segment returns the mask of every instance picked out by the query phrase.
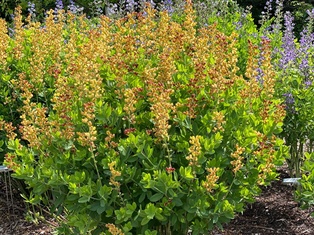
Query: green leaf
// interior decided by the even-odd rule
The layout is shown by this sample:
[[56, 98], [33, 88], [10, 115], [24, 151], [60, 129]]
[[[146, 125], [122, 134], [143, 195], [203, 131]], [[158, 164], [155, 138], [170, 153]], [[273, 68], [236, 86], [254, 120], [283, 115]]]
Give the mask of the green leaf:
[[182, 200], [176, 197], [177, 198], [173, 198], [172, 200], [172, 204], [173, 202], [175, 206], [179, 207], [183, 205], [183, 204]]
[[103, 213], [106, 209], [106, 207], [103, 207], [101, 206], [97, 208], [97, 212], [99, 215]]
[[187, 220], [188, 222], [192, 221], [195, 217], [196, 216], [195, 213], [188, 213], [187, 216]]
[[142, 227], [143, 226], [147, 224], [151, 219], [147, 218], [149, 217], [144, 217], [141, 222]]
[[[155, 216], [159, 221], [164, 221], [165, 220], [165, 217], [162, 214], [158, 212], [155, 214]], [[160, 208], [161, 209], [161, 208]], [[162, 211], [162, 210], [161, 211]]]
[[149, 198], [151, 202], [156, 202], [163, 198], [164, 194], [160, 193], [157, 193], [155, 194]]
[[149, 203], [148, 205], [147, 203], [146, 209], [144, 211], [147, 216], [147, 218], [152, 219], [155, 217], [156, 212], [156, 208], [153, 204]]
[[132, 226], [131, 222], [127, 222], [129, 223], [124, 224], [123, 228], [123, 232], [125, 233], [131, 231], [132, 230]]
[[192, 173], [192, 168], [190, 166], [185, 168], [182, 165], [179, 170], [180, 175], [185, 179], [187, 180], [191, 180], [195, 178], [194, 177]]
[[90, 198], [91, 197], [86, 196], [82, 196], [78, 201], [80, 203], [84, 203], [89, 202]]
[[155, 231], [147, 230], [145, 231], [145, 235], [157, 235], [158, 234], [157, 231], [153, 230]]
[[144, 193], [142, 193], [139, 199], [139, 203], [142, 203], [144, 200], [146, 196], [146, 194]]

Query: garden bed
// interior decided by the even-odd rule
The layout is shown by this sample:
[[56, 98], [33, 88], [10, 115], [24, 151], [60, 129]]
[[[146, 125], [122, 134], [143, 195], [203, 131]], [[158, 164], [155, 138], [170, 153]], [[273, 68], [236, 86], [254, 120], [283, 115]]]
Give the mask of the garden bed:
[[[288, 173], [285, 169], [281, 169], [280, 173], [281, 180], [275, 182], [270, 186], [263, 188], [263, 192], [260, 196], [256, 198], [256, 202], [251, 205], [248, 205], [246, 210], [242, 215], [238, 215], [230, 224], [226, 225], [224, 231], [213, 231], [211, 235], [248, 234], [261, 235], [274, 234], [289, 235], [314, 234], [314, 218], [310, 216], [311, 210], [301, 210], [293, 199], [294, 190], [293, 186], [283, 185], [281, 182], [282, 178], [288, 177]], [[14, 207], [7, 207], [6, 188], [2, 177], [0, 181], [0, 212], [1, 216], [0, 225], [0, 234], [8, 235], [52, 234], [52, 230], [51, 225], [54, 221], [49, 220], [45, 223], [34, 224], [26, 221], [24, 216], [26, 211], [26, 207], [17, 190], [13, 189], [13, 195]]]

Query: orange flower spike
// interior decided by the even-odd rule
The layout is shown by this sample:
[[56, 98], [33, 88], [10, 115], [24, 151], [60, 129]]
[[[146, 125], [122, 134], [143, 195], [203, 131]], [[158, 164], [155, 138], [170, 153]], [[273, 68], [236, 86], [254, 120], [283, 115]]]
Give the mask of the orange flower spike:
[[157, 74], [157, 81], [162, 83], [164, 84], [166, 88], [171, 88], [173, 85], [172, 76], [176, 71], [175, 61], [174, 61], [172, 56], [167, 52], [162, 52], [159, 57], [160, 58], [159, 67]]
[[13, 140], [15, 139], [17, 135], [14, 131], [16, 130], [16, 127], [13, 126], [11, 122], [0, 121], [0, 130], [4, 130], [6, 133], [6, 135], [9, 140]]
[[51, 139], [50, 130], [50, 125], [46, 116], [47, 108], [43, 107], [39, 108], [40, 107], [35, 107], [35, 103], [25, 103], [24, 107], [20, 110], [23, 112], [21, 116], [22, 121], [21, 122], [20, 130], [19, 130], [22, 135], [22, 139], [26, 140], [29, 142], [29, 146], [37, 148], [41, 147], [42, 139], [47, 140]]
[[115, 134], [113, 134], [108, 130], [107, 129], [106, 134], [107, 135], [104, 140], [105, 142], [105, 146], [108, 148], [114, 148], [118, 147], [118, 143], [116, 143], [113, 139], [115, 138]]
[[117, 228], [114, 224], [108, 223], [110, 224], [106, 224], [106, 228], [108, 228], [109, 233], [113, 235], [124, 235], [124, 234], [121, 229]]
[[262, 89], [258, 80], [257, 79], [258, 71], [257, 73], [258, 63], [258, 58], [259, 52], [258, 48], [249, 41], [249, 54], [246, 69], [245, 76], [249, 79], [244, 81], [246, 83], [245, 88], [240, 91], [240, 96], [241, 96], [243, 100], [239, 100], [238, 103], [242, 103], [244, 99], [251, 99], [257, 97], [259, 97]]
[[120, 188], [120, 183], [115, 180], [115, 178], [121, 176], [121, 172], [118, 171], [114, 168], [116, 164], [116, 161], [114, 161], [110, 163], [109, 162], [108, 166], [111, 173], [110, 181], [109, 185], [110, 184], [114, 186], [118, 189]]
[[54, 104], [53, 108], [56, 113], [60, 119], [56, 122], [52, 123], [52, 132], [57, 133], [55, 132], [60, 132], [63, 137], [69, 140], [73, 138], [75, 134], [74, 133], [74, 126], [73, 122], [69, 116], [72, 111], [72, 106], [75, 102], [74, 90], [73, 86], [69, 84], [68, 78], [60, 75], [55, 78], [55, 92], [53, 98], [52, 96], [52, 101]]
[[[185, 43], [184, 41], [184, 37], [185, 33], [180, 24], [179, 24], [175, 22], [170, 22], [169, 26], [169, 32], [171, 29], [171, 34], [168, 33], [167, 35], [169, 38], [169, 42], [173, 52], [172, 55], [174, 59], [175, 60], [176, 60], [181, 57], [180, 52], [184, 50]], [[165, 38], [164, 36], [163, 38]]]
[[195, 28], [197, 23], [196, 19], [196, 15], [194, 10], [193, 7], [192, 2], [191, 0], [187, 0], [184, 11], [185, 13], [185, 20], [183, 23], [183, 27], [185, 30], [185, 37], [184, 42], [185, 42], [189, 45], [193, 44], [194, 41], [196, 36], [196, 28]]
[[16, 155], [12, 153], [8, 153], [6, 154], [5, 155], [4, 162], [5, 164], [8, 168], [13, 170], [14, 171], [19, 170], [17, 169], [21, 166], [15, 162]]
[[217, 181], [219, 180], [219, 176], [217, 174], [219, 170], [220, 169], [215, 167], [213, 168], [208, 168], [206, 169], [209, 174], [206, 177], [206, 181], [202, 181], [202, 185], [206, 190], [209, 193], [213, 192], [212, 191], [216, 186]]
[[112, 48], [110, 45], [111, 41], [112, 41], [111, 34], [110, 22], [111, 22], [110, 18], [105, 16], [101, 16], [100, 27], [100, 29], [99, 29], [101, 33], [99, 36], [100, 43], [102, 47], [100, 58], [106, 62], [106, 60], [109, 56], [110, 52]]
[[7, 53], [6, 51], [8, 47], [10, 38], [9, 37], [7, 29], [7, 25], [5, 20], [4, 19], [0, 19], [0, 59], [1, 63], [0, 65], [0, 69], [6, 69], [7, 60], [6, 62], [7, 57]]
[[164, 12], [160, 12], [160, 18], [157, 29], [156, 30], [155, 35], [158, 42], [159, 47], [163, 49], [164, 50], [168, 50], [172, 49], [172, 45], [170, 38], [172, 34], [172, 30], [169, 26], [170, 18], [167, 12], [163, 11]]
[[243, 165], [243, 161], [244, 157], [242, 155], [245, 150], [245, 148], [238, 146], [238, 143], [236, 146], [236, 151], [231, 154], [231, 155], [234, 160], [230, 162], [233, 167], [233, 171], [235, 174], [240, 170]]
[[53, 42], [46, 38], [47, 32], [40, 28], [40, 24], [38, 22], [38, 24], [30, 22], [28, 26], [29, 30], [33, 32], [32, 33], [30, 37], [31, 45], [32, 56], [29, 59], [30, 67], [29, 75], [29, 79], [30, 83], [34, 86], [34, 90], [37, 92], [40, 92], [44, 83], [43, 79], [46, 72], [46, 60], [50, 55], [47, 49], [50, 46], [47, 46], [47, 42], [51, 43]]
[[233, 81], [238, 79], [242, 79], [242, 77], [239, 77], [237, 74], [238, 70], [239, 72], [239, 67], [237, 66], [238, 58], [238, 53], [236, 44], [237, 42], [236, 38], [238, 37], [237, 33], [233, 32], [228, 38], [229, 42], [228, 47], [228, 51], [226, 60], [228, 61], [228, 80], [232, 80]]
[[157, 101], [151, 106], [151, 110], [154, 116], [153, 119], [155, 124], [153, 130], [155, 134], [159, 141], [168, 141], [169, 139], [168, 131], [171, 127], [168, 123], [169, 118], [170, 120], [169, 110], [171, 109], [172, 105], [167, 101], [167, 97], [161, 94], [159, 97], [156, 97], [159, 102]]
[[214, 132], [223, 131], [224, 131], [224, 127], [222, 126], [227, 122], [224, 119], [224, 114], [221, 112], [215, 111], [213, 114], [213, 121], [215, 122], [215, 126], [213, 130]]
[[96, 141], [97, 137], [97, 132], [96, 128], [93, 124], [93, 121], [95, 117], [94, 103], [92, 102], [88, 102], [84, 104], [84, 108], [81, 114], [82, 116], [82, 122], [86, 124], [88, 128], [88, 131], [86, 132], [77, 132], [78, 136], [78, 140], [82, 145], [83, 146], [89, 146], [89, 151], [94, 151], [96, 147], [94, 142]]
[[15, 89], [20, 91], [21, 96], [23, 100], [23, 106], [18, 110], [21, 114], [20, 119], [21, 117], [21, 125], [19, 130], [21, 134], [23, 139], [28, 141], [30, 147], [39, 148], [41, 145], [41, 137], [45, 135], [45, 138], [49, 138], [48, 125], [48, 121], [46, 115], [46, 108], [44, 107], [38, 108], [35, 102], [31, 102], [31, 99], [33, 96], [32, 92], [33, 86], [26, 78], [26, 73], [20, 73], [18, 79], [19, 80], [11, 80], [12, 84]]
[[150, 108], [153, 118], [154, 126], [153, 131], [159, 142], [168, 141], [169, 138], [168, 131], [170, 128], [168, 122], [170, 118], [170, 113], [174, 107], [171, 101], [171, 94], [175, 91], [171, 88], [167, 89], [166, 87], [167, 85], [162, 82], [156, 81], [156, 70], [159, 68], [153, 68], [147, 69], [147, 67], [143, 73], [143, 82], [145, 82], [148, 91], [147, 96], [148, 94], [148, 99], [151, 104]]
[[64, 29], [63, 31], [64, 25], [64, 17], [63, 13], [58, 15], [58, 20], [56, 23], [55, 18], [56, 17], [53, 10], [49, 10], [51, 11], [48, 11], [46, 21], [45, 20], [46, 29], [41, 29], [41, 33], [45, 33], [45, 38], [43, 38], [43, 41], [45, 46], [46, 54], [52, 58], [52, 60], [59, 63], [60, 61], [60, 53], [63, 47], [64, 43], [63, 35]]
[[223, 91], [229, 87], [233, 83], [233, 79], [232, 74], [230, 70], [230, 66], [233, 66], [231, 61], [233, 60], [232, 50], [230, 40], [230, 38], [226, 36], [222, 33], [217, 30], [215, 25], [210, 27], [211, 31], [210, 34], [211, 34], [209, 42], [210, 42], [210, 55], [214, 55], [211, 59], [208, 65], [209, 69], [208, 74], [213, 82], [211, 86], [211, 93], [219, 93]]
[[264, 59], [263, 59], [261, 67], [262, 67], [264, 75], [263, 78], [263, 90], [269, 99], [272, 98], [275, 91], [275, 88], [274, 90], [276, 79], [275, 81], [276, 74], [273, 68], [271, 61], [271, 50], [270, 41], [266, 39], [263, 39], [262, 42], [262, 50]]
[[[209, 31], [209, 28], [204, 28], [206, 27], [199, 29], [199, 34], [197, 38], [196, 37], [195, 42], [193, 46], [195, 50], [194, 49], [193, 56], [193, 60], [195, 65], [200, 64], [205, 64], [207, 63], [208, 55], [210, 52], [210, 48], [208, 45], [210, 39], [209, 36], [212, 32]], [[199, 74], [201, 74], [201, 72], [195, 71]], [[194, 77], [198, 77], [197, 75]]]
[[135, 123], [135, 113], [136, 109], [135, 106], [137, 102], [136, 96], [134, 90], [137, 88], [132, 88], [134, 89], [126, 89], [124, 93], [125, 99], [125, 105], [123, 109], [126, 113], [129, 121], [133, 124]]
[[15, 40], [13, 54], [15, 58], [16, 59], [18, 60], [22, 58], [23, 56], [23, 46], [25, 38], [25, 30], [23, 29], [22, 12], [21, 6], [19, 6], [15, 9], [14, 18], [14, 22], [13, 20], [14, 28], [14, 38]]
[[277, 106], [276, 104], [276, 109], [273, 115], [275, 123], [279, 123], [282, 122], [286, 115], [286, 110], [283, 104], [278, 104]]
[[275, 167], [274, 163], [273, 162], [274, 158], [273, 151], [270, 151], [270, 156], [266, 159], [266, 163], [260, 167], [259, 171], [260, 171], [258, 182], [258, 184], [263, 185], [264, 181], [267, 177], [268, 174], [272, 173]]
[[248, 51], [249, 55], [248, 59], [247, 64], [245, 75], [248, 79], [253, 80], [255, 81], [258, 74], [257, 70], [258, 66], [258, 58], [257, 58], [259, 53], [258, 49], [256, 45], [253, 45], [251, 41], [247, 42], [249, 43]]
[[200, 144], [201, 136], [197, 136], [199, 135], [195, 136], [191, 136], [189, 142], [191, 145], [189, 149], [189, 153], [191, 153], [185, 158], [189, 161], [189, 165], [193, 167], [199, 167], [198, 158], [201, 154], [202, 149]]

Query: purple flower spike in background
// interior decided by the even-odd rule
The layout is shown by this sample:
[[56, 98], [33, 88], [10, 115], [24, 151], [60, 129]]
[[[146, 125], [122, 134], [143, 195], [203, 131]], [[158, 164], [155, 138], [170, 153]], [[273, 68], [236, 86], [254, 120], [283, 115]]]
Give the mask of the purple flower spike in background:
[[93, 17], [103, 15], [104, 11], [103, 13], [103, 7], [104, 1], [102, 0], [93, 0], [95, 1], [91, 1], [89, 4], [90, 10], [91, 8], [91, 13]]
[[155, 8], [156, 4], [153, 0], [147, 0], [147, 4], [148, 3], [153, 7], [151, 8]]
[[295, 100], [292, 94], [293, 93], [286, 93], [282, 95], [285, 97], [286, 110], [292, 112], [290, 113], [294, 113], [296, 112], [295, 110], [294, 103], [295, 105]]
[[54, 20], [57, 21], [58, 21], [58, 14], [59, 14], [58, 12], [62, 10], [64, 10], [64, 6], [62, 0], [56, 0], [55, 5], [56, 3], [56, 6], [54, 10], [54, 16], [55, 14]]
[[117, 14], [118, 14], [118, 6], [115, 2], [114, 4], [109, 4], [108, 9], [108, 14], [107, 12], [108, 16], [113, 16]]
[[314, 7], [312, 10], [308, 10], [306, 11], [310, 18], [314, 18]]
[[126, 11], [129, 12], [134, 12], [136, 10], [138, 3], [133, 0], [127, 0], [126, 3]]
[[264, 74], [263, 70], [259, 67], [256, 69], [257, 73], [258, 73], [256, 78], [258, 82], [259, 80], [260, 84], [263, 84], [263, 78]]
[[37, 16], [36, 15], [35, 4], [31, 2], [28, 2], [28, 13], [33, 17]]
[[280, 62], [280, 66], [283, 70], [287, 68], [289, 64], [294, 62], [296, 58], [296, 49], [294, 33], [294, 28], [293, 17], [290, 12], [286, 12], [284, 16], [284, 23], [285, 27], [283, 39], [282, 49], [283, 49]]
[[55, 11], [62, 10], [63, 10], [64, 6], [62, 0], [56, 0], [55, 5], [56, 3]]
[[69, 11], [74, 14], [79, 14], [83, 12], [83, 7], [80, 8], [80, 7], [75, 4], [73, 0], [70, 0], [70, 3], [68, 7], [67, 6], [68, 11]]
[[268, 0], [265, 5], [264, 10], [266, 11], [262, 11], [262, 24], [265, 21], [269, 20], [270, 16], [271, 16], [272, 6], [273, 0]]
[[70, 0], [70, 5], [69, 3], [68, 9], [71, 13], [76, 14], [77, 10], [77, 8], [73, 1], [74, 0]]
[[282, 96], [286, 97], [286, 101], [285, 99], [286, 104], [291, 105], [292, 105], [296, 102], [295, 101], [293, 97], [292, 93], [286, 93]]
[[299, 69], [305, 77], [308, 77], [310, 74], [310, 67], [309, 63], [310, 51], [313, 46], [313, 37], [314, 35], [309, 34], [306, 29], [301, 32], [300, 45], [298, 52], [298, 61], [300, 61], [299, 64]]
[[161, 10], [163, 10], [167, 11], [169, 15], [172, 15], [174, 12], [173, 1], [171, 0], [166, 0], [162, 2], [161, 6]]
[[308, 88], [312, 85], [312, 81], [310, 80], [306, 80], [304, 83], [306, 87], [307, 88]]

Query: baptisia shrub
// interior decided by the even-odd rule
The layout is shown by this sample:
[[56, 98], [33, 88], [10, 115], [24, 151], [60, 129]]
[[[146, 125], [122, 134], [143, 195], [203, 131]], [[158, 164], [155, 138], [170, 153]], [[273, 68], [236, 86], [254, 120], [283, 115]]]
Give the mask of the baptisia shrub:
[[[218, 31], [215, 24], [196, 30], [195, 16], [190, 2], [187, 2], [183, 19], [178, 23], [172, 20], [166, 12], [157, 13], [148, 6], [143, 13], [129, 15], [125, 18], [114, 21], [102, 16], [98, 27], [90, 26], [83, 16], [76, 18], [70, 14], [55, 21], [52, 13], [47, 17], [45, 27], [32, 23], [18, 30], [7, 51], [7, 63], [12, 69], [5, 70], [11, 77], [10, 83], [14, 88], [15, 99], [25, 104], [19, 109], [22, 119], [19, 128], [20, 138], [10, 138], [8, 145], [12, 151], [7, 154], [6, 164], [13, 168], [15, 177], [25, 180], [32, 190], [28, 200], [32, 204], [46, 203], [56, 215], [62, 214], [65, 218], [59, 229], [60, 234], [170, 234], [174, 231], [185, 235], [190, 228], [196, 234], [201, 234], [232, 219], [235, 213], [243, 211], [245, 203], [252, 202], [260, 192], [259, 186], [267, 184], [276, 178], [275, 166], [282, 163], [285, 150], [282, 146], [282, 141], [273, 135], [280, 132], [285, 112], [280, 100], [273, 98], [275, 74], [270, 63], [269, 41], [264, 40], [260, 48], [248, 43], [249, 53], [245, 74], [240, 74], [238, 66], [237, 36], [234, 32], [228, 36]], [[264, 73], [258, 80], [256, 71], [259, 60]], [[264, 59], [258, 59], [261, 52]]]

